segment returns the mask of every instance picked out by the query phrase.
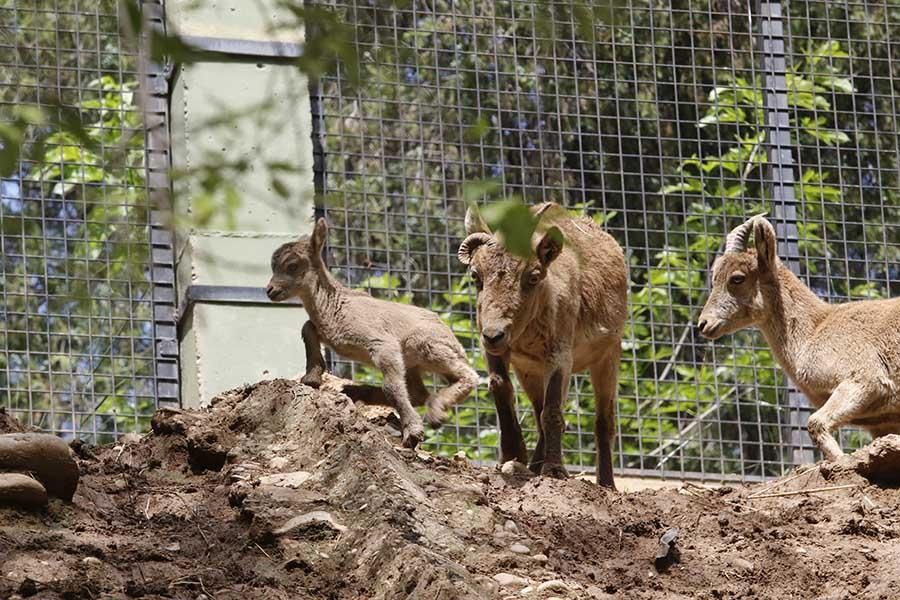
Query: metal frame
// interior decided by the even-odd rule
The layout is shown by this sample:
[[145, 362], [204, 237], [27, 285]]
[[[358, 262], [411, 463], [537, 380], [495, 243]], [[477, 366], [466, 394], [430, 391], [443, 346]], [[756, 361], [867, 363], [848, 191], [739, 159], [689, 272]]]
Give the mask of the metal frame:
[[148, 55], [149, 39], [152, 31], [165, 32], [166, 21], [163, 0], [142, 0], [142, 11], [145, 27], [142, 33], [141, 56], [143, 76], [143, 102], [148, 175], [148, 191], [152, 207], [150, 225], [152, 293], [156, 366], [155, 390], [159, 406], [180, 406], [179, 353], [175, 308], [176, 304], [174, 234], [171, 228], [172, 205], [169, 172], [171, 161], [169, 126], [169, 96], [171, 79], [175, 73], [171, 65], [161, 65], [150, 60]]
[[[146, 428], [157, 405], [178, 405], [178, 347], [174, 340], [174, 298], [171, 237], [165, 216], [169, 208], [167, 70], [150, 62], [146, 50], [149, 28], [165, 27], [163, 0], [140, 0], [141, 15], [147, 27], [132, 48], [121, 33], [126, 6], [109, 0], [65, 11], [50, 6], [9, 4], [0, 9], [0, 18], [13, 22], [15, 44], [7, 45], [3, 61], [16, 71], [18, 85], [5, 90], [16, 102], [33, 103], [55, 112], [58, 106], [77, 107], [92, 120], [86, 123], [98, 147], [83, 148], [65, 138], [50, 138], [42, 154], [22, 161], [19, 177], [4, 181], [4, 220], [18, 216], [22, 222], [2, 231], [4, 276], [2, 402], [16, 417], [54, 433], [108, 442], [129, 430]], [[130, 153], [135, 139], [142, 140], [143, 157]], [[7, 196], [6, 183], [15, 183], [13, 194]], [[110, 131], [121, 135], [109, 142]]]
[[[329, 261], [341, 279], [390, 298], [402, 292], [424, 305], [433, 305], [462, 271], [448, 259], [462, 235], [460, 189], [464, 181], [494, 176], [506, 194], [519, 193], [529, 202], [550, 199], [590, 203], [589, 212], [617, 211], [608, 227], [628, 251], [638, 293], [654, 269], [669, 278], [692, 272], [693, 266], [656, 268], [654, 253], [687, 246], [703, 235], [722, 237], [742, 214], [721, 215], [693, 208], [694, 192], [656, 196], [682, 162], [723, 152], [735, 135], [727, 121], [696, 127], [705, 110], [721, 102], [712, 96], [720, 74], [748, 79], [740, 85], [762, 90], [762, 140], [751, 154], [765, 156], [765, 168], [740, 168], [736, 176], [714, 169], [699, 177], [705, 182], [752, 184], [736, 199], [748, 214], [751, 206], [767, 203], [779, 237], [779, 254], [793, 270], [815, 286], [812, 264], [833, 268], [824, 255], [812, 255], [800, 224], [834, 226], [833, 218], [810, 215], [808, 169], [810, 144], [791, 96], [791, 67], [805, 60], [806, 45], [833, 38], [845, 45], [863, 42], [858, 35], [838, 33], [852, 18], [833, 16], [821, 0], [798, 1], [786, 15], [780, 2], [759, 2], [752, 11], [735, 3], [652, 8], [633, 0], [617, 14], [623, 32], [595, 21], [589, 37], [567, 11], [575, 2], [411, 4], [379, 11], [359, 0], [344, 0], [327, 4], [356, 30], [355, 46], [369, 73], [378, 72], [390, 93], [378, 94], [379, 77], [363, 89], [344, 85], [345, 64], [310, 86], [318, 211], [333, 222]], [[813, 457], [805, 426], [808, 409], [802, 394], [788, 388], [779, 368], [737, 361], [767, 348], [759, 336], [744, 334], [712, 345], [695, 338], [684, 310], [700, 311], [696, 284], [690, 307], [675, 299], [668, 315], [647, 310], [628, 324], [649, 328], [652, 348], [671, 351], [668, 359], [648, 360], [630, 346], [623, 355], [635, 371], [624, 376], [631, 397], [620, 397], [619, 444], [639, 422], [636, 453], [618, 457], [620, 474], [755, 481], [777, 475]], [[463, 450], [490, 463], [493, 409], [483, 390], [457, 412], [447, 438], [429, 447], [445, 454]], [[663, 383], [691, 382], [677, 370], [703, 367], [748, 374], [736, 385], [692, 383], [698, 397], [713, 384], [717, 391], [714, 401], [673, 402], [662, 395]], [[583, 380], [576, 377], [567, 438], [578, 441], [567, 450], [573, 471], [587, 468], [590, 411], [580, 403]], [[885, 236], [871, 241], [884, 247], [882, 286], [890, 291], [896, 280], [891, 252], [898, 249]], [[471, 304], [444, 305], [437, 301], [448, 320], [463, 323], [474, 316]], [[366, 379], [369, 370], [339, 359], [333, 366], [345, 375]], [[679, 432], [649, 444], [644, 433], [675, 423]], [[851, 240], [829, 230], [841, 257], [849, 254]], [[819, 106], [804, 113], [834, 119], [847, 113]], [[869, 200], [879, 210], [882, 229], [891, 227], [891, 209]], [[688, 217], [702, 220], [701, 232], [688, 233], [682, 222]], [[828, 170], [826, 152], [817, 141], [818, 172]], [[806, 39], [791, 39], [790, 25], [807, 27]], [[460, 331], [473, 358], [481, 353], [466, 331]], [[400, 279], [397, 284], [372, 283], [368, 275]], [[837, 91], [823, 94], [835, 106], [846, 99]], [[882, 27], [892, 27], [885, 3], [873, 3], [884, 12]], [[475, 118], [484, 119], [479, 133], [473, 136]], [[649, 285], [673, 294], [672, 284]], [[525, 401], [519, 415], [528, 420], [530, 409]], [[717, 251], [702, 249], [710, 265]], [[807, 5], [820, 4], [814, 20]], [[847, 257], [847, 284], [854, 263]], [[895, 176], [889, 188], [900, 188]]]
[[[791, 138], [790, 114], [788, 108], [787, 63], [782, 5], [778, 2], [759, 2], [759, 13], [761, 17], [759, 38], [762, 56], [762, 65], [765, 78], [765, 97], [767, 133], [767, 151], [769, 162], [768, 176], [774, 210], [773, 219], [778, 239], [778, 254], [796, 275], [801, 276], [797, 206], [793, 157], [794, 147]], [[806, 423], [811, 412], [807, 399], [786, 379], [787, 392], [785, 400], [790, 410], [790, 419], [788, 435], [791, 442], [793, 463], [799, 465], [814, 462], [813, 444], [806, 430]]]

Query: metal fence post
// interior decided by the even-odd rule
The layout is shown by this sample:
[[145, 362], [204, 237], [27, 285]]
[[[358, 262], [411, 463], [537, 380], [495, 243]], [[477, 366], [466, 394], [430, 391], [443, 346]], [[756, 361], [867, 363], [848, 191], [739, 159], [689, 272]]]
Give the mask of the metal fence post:
[[179, 349], [176, 327], [176, 304], [174, 258], [174, 239], [171, 222], [172, 205], [169, 174], [170, 160], [170, 149], [168, 125], [168, 103], [170, 70], [154, 62], [148, 54], [150, 33], [154, 30], [165, 31], [165, 20], [163, 0], [143, 0], [142, 9], [146, 30], [142, 32], [140, 48], [142, 98], [147, 158], [147, 184], [151, 210], [150, 217], [151, 269], [154, 345], [154, 392], [158, 406], [180, 406], [179, 371]]
[[[800, 275], [800, 257], [798, 244], [797, 207], [798, 201], [795, 194], [794, 162], [790, 128], [786, 74], [787, 62], [782, 4], [778, 2], [760, 2], [759, 13], [761, 17], [759, 41], [765, 85], [766, 126], [768, 150], [768, 181], [770, 186], [773, 209], [772, 216], [778, 239], [778, 254], [795, 274]], [[810, 409], [806, 398], [788, 382], [787, 404], [791, 415], [788, 427], [793, 464], [807, 464], [813, 462], [812, 443], [805, 428]]]

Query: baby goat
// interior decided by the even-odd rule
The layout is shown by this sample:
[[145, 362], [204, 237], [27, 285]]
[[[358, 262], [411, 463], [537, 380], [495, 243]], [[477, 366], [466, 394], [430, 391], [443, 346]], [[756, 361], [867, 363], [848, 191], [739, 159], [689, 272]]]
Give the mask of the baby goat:
[[[440, 426], [446, 416], [446, 409], [463, 400], [477, 386], [478, 376], [468, 363], [465, 352], [453, 333], [434, 312], [422, 308], [376, 299], [365, 293], [347, 288], [329, 273], [321, 256], [327, 233], [325, 219], [319, 219], [311, 236], [303, 236], [296, 242], [284, 244], [274, 252], [271, 262], [273, 274], [266, 290], [269, 299], [278, 302], [299, 296], [310, 318], [302, 330], [308, 363], [302, 383], [319, 387], [325, 364], [321, 357], [320, 338], [329, 347], [344, 357], [378, 367], [384, 375], [383, 390], [388, 403], [398, 411], [403, 431], [403, 445], [412, 448], [422, 441], [424, 434], [422, 422], [412, 405], [427, 407], [426, 419], [434, 427]], [[440, 374], [451, 384], [432, 396], [422, 381], [422, 372]]]
[[[776, 236], [772, 225], [763, 217], [754, 217], [736, 228], [728, 235], [725, 252], [713, 264], [710, 296], [701, 314], [698, 326], [705, 337], [715, 339], [746, 327], [755, 326], [761, 330], [780, 365], [818, 410], [809, 417], [808, 431], [828, 462], [842, 457], [841, 449], [831, 432], [844, 424], [862, 426], [876, 436], [900, 432], [900, 299], [862, 301], [830, 306], [818, 298], [776, 257]], [[745, 249], [751, 230], [755, 239], [755, 251]]]

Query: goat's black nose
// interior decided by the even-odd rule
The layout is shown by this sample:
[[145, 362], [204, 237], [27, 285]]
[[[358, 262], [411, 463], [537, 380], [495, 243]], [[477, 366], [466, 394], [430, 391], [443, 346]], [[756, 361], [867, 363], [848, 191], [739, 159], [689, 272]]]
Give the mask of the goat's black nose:
[[489, 328], [482, 331], [482, 336], [485, 342], [490, 345], [496, 346], [504, 340], [506, 333], [504, 330], [497, 328]]
[[272, 299], [276, 294], [275, 288], [270, 284], [271, 285], [267, 285], [266, 289], [266, 293], [269, 298]]
[[706, 327], [708, 322], [704, 319], [705, 320], [700, 320], [697, 324], [697, 328], [700, 332], [704, 331]]

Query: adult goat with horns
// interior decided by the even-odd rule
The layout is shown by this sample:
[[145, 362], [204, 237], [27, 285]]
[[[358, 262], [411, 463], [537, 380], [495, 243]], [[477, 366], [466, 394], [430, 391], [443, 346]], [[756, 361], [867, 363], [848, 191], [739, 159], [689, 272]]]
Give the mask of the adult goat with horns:
[[532, 257], [522, 258], [509, 253], [472, 208], [466, 213], [466, 236], [457, 253], [461, 262], [469, 267], [477, 288], [477, 322], [490, 376], [490, 387], [497, 409], [500, 428], [502, 461], [527, 462], [526, 451], [515, 409], [515, 398], [509, 374], [510, 363], [533, 406], [539, 437], [529, 468], [534, 472], [555, 477], [567, 476], [562, 459], [563, 408], [571, 374], [590, 368], [596, 406], [595, 437], [597, 452], [597, 482], [614, 489], [611, 448], [615, 432], [615, 405], [622, 336], [627, 312], [627, 274], [623, 251], [617, 242], [588, 217], [571, 217], [556, 203], [544, 203], [530, 209], [541, 221], [532, 241]]
[[[831, 305], [821, 300], [776, 257], [776, 231], [764, 217], [758, 215], [737, 227], [728, 235], [724, 252], [713, 264], [710, 296], [700, 316], [698, 326], [703, 336], [713, 339], [754, 325], [760, 329], [782, 368], [817, 409], [809, 418], [808, 431], [828, 462], [836, 460], [844, 454], [831, 432], [843, 425], [857, 425], [877, 436], [900, 432], [900, 299], [871, 300]], [[751, 231], [754, 237], [755, 249], [746, 249]]]

